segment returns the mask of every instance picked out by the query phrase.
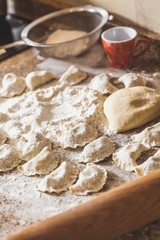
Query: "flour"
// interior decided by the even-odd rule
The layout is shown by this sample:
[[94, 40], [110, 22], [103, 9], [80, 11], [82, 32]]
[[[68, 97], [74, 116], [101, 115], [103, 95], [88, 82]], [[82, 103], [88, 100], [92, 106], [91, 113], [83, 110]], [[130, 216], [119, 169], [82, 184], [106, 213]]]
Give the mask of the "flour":
[[[25, 169], [28, 176], [33, 171], [37, 174], [36, 165], [39, 164], [37, 158], [45, 147], [52, 148], [55, 153], [59, 155], [58, 168], [65, 161], [69, 163], [81, 172], [85, 169], [85, 165], [77, 161], [81, 154], [85, 145], [97, 138], [107, 133], [106, 120], [103, 111], [103, 104], [106, 98], [105, 96], [95, 90], [89, 88], [87, 84], [72, 86], [66, 86], [65, 81], [61, 83], [58, 80], [53, 86], [52, 81], [47, 85], [33, 91], [27, 91], [20, 96], [9, 98], [0, 98], [0, 120], [1, 140], [2, 146], [6, 143], [15, 148], [23, 160], [20, 164], [19, 169]], [[63, 192], [57, 196], [56, 193], [48, 194], [39, 192], [35, 187], [41, 183], [45, 177], [37, 175], [33, 177], [25, 176], [23, 170], [21, 173], [16, 167], [13, 170], [5, 173], [0, 173], [0, 180], [1, 184], [0, 191], [0, 211], [7, 223], [2, 226], [1, 231], [2, 236], [6, 235], [7, 231], [12, 232], [32, 223], [54, 215], [87, 200], [92, 198], [94, 195], [84, 196], [77, 196], [63, 188]], [[109, 189], [135, 178], [134, 174], [127, 173], [114, 165], [110, 156], [102, 163], [98, 164], [105, 176], [107, 171], [109, 174], [106, 185], [106, 177], [101, 180], [103, 180], [97, 187], [97, 191]], [[129, 141], [129, 136], [124, 134], [122, 139], [120, 135], [112, 136], [112, 140], [117, 144], [122, 144]], [[91, 188], [87, 190], [83, 184], [83, 190], [86, 195], [88, 190], [88, 192], [95, 192], [91, 183]], [[30, 162], [32, 158], [36, 159], [35, 165]], [[111, 178], [113, 172], [115, 181]], [[12, 224], [7, 224], [12, 218]], [[39, 169], [37, 173], [43, 173]], [[26, 166], [24, 161], [28, 161]], [[99, 176], [95, 174], [95, 179]], [[76, 175], [76, 179], [81, 177]], [[75, 84], [72, 78], [72, 84]], [[79, 191], [78, 195], [82, 195]], [[118, 183], [115, 182], [118, 178]]]
[[[63, 58], [69, 56], [75, 56], [80, 54], [85, 51], [88, 48], [89, 42], [88, 36], [83, 38], [87, 33], [83, 31], [75, 30], [69, 30], [59, 29], [54, 32], [50, 34], [46, 41], [47, 44], [57, 44], [53, 51], [53, 49], [51, 49], [53, 55], [59, 58]], [[76, 41], [73, 40], [77, 39], [76, 40]]]
[[46, 41], [47, 44], [53, 44], [65, 42], [73, 40], [77, 38], [79, 38], [85, 35], [87, 33], [83, 31], [73, 30], [65, 30], [59, 29], [57, 30], [51, 34], [49, 36]]

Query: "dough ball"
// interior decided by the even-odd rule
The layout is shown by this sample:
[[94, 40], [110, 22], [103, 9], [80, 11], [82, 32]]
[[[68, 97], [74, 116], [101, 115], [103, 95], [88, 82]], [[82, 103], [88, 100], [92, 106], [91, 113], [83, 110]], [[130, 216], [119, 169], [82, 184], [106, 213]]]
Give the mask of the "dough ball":
[[141, 86], [140, 86], [138, 87], [137, 87], [121, 89], [117, 91], [108, 97], [104, 103], [104, 112], [106, 116], [108, 121], [108, 125], [109, 129], [113, 132], [121, 132], [125, 131], [141, 126], [154, 119], [160, 116], [160, 92], [156, 90], [149, 88]]

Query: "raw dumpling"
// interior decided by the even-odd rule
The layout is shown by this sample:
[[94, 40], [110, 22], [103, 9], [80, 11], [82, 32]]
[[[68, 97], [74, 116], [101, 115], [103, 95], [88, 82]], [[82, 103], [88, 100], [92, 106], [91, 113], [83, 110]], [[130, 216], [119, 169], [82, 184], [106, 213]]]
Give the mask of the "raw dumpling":
[[114, 85], [110, 83], [110, 75], [103, 73], [101, 74], [100, 74], [94, 77], [91, 81], [89, 85], [89, 88], [97, 91], [101, 93], [102, 94], [111, 94], [116, 91], [118, 90], [118, 88], [114, 86]]
[[107, 118], [109, 130], [113, 132], [122, 132], [141, 126], [146, 123], [160, 116], [160, 91], [155, 90], [150, 88], [139, 86], [138, 87], [128, 88], [121, 89], [115, 92], [106, 99], [104, 103], [104, 112]]
[[122, 169], [128, 171], [133, 171], [137, 165], [136, 161], [140, 156], [142, 152], [148, 150], [144, 145], [137, 143], [130, 143], [116, 150], [114, 154], [113, 152], [112, 158], [115, 163]]
[[64, 148], [76, 148], [78, 146], [83, 146], [90, 142], [96, 138], [98, 134], [96, 129], [91, 125], [89, 125], [86, 123], [78, 123], [78, 124], [64, 133], [64, 135], [61, 141]]
[[36, 187], [39, 191], [43, 192], [47, 192], [52, 193], [52, 192], [59, 193], [65, 191], [67, 191], [70, 185], [71, 185], [75, 182], [78, 175], [78, 169], [77, 169], [67, 162], [63, 162], [59, 167], [43, 179], [41, 183], [37, 186]]
[[37, 87], [51, 80], [52, 79], [54, 79], [58, 77], [56, 76], [52, 73], [45, 70], [41, 70], [43, 71], [35, 71], [28, 74], [26, 78], [26, 83], [27, 87], [31, 90], [33, 90]]
[[123, 75], [115, 82], [118, 83], [122, 83], [126, 86], [124, 87], [127, 88], [138, 86], [146, 86], [147, 80], [143, 77], [138, 74], [132, 73], [127, 73]]
[[24, 137], [26, 138], [22, 137], [19, 145], [20, 151], [22, 148], [22, 151], [21, 158], [26, 161], [31, 160], [33, 158], [38, 154], [39, 154], [42, 149], [46, 146], [47, 146], [51, 147], [51, 143], [49, 139], [45, 138], [42, 134], [38, 133], [31, 133]]
[[108, 138], [104, 136], [101, 137], [93, 141], [86, 146], [84, 148], [83, 152], [82, 152], [78, 161], [81, 162], [87, 163], [88, 162], [98, 162], [104, 160], [104, 158], [108, 157], [112, 154], [115, 149], [115, 144]]
[[69, 189], [73, 194], [80, 195], [86, 195], [89, 193], [93, 192], [97, 192], [101, 190], [106, 182], [107, 176], [107, 172], [103, 168], [92, 163], [88, 163], [86, 166], [86, 168], [79, 174], [79, 178], [77, 182], [73, 185], [69, 187]]
[[139, 165], [135, 168], [135, 170], [138, 176], [141, 176], [139, 177], [146, 175], [151, 172], [155, 170], [160, 168], [160, 150], [158, 150], [154, 155], [150, 157], [143, 163]]
[[37, 156], [30, 160], [26, 163], [18, 167], [19, 170], [23, 172], [24, 175], [28, 176], [32, 176], [37, 174], [40, 175], [48, 174], [56, 168], [60, 159], [58, 154], [54, 151], [48, 147], [44, 147], [40, 153]]
[[22, 94], [26, 87], [25, 79], [22, 77], [18, 76], [13, 73], [7, 73], [4, 77], [2, 81], [2, 88], [0, 92], [0, 96], [5, 97], [9, 97], [7, 98]]
[[136, 141], [137, 142], [141, 143], [147, 147], [160, 146], [160, 122], [158, 122], [158, 123], [146, 128], [141, 132], [137, 134], [135, 134], [131, 136], [132, 140]]
[[20, 158], [18, 153], [14, 147], [8, 144], [3, 144], [5, 145], [0, 146], [0, 172], [6, 172], [14, 168], [19, 165], [22, 160]]
[[71, 65], [67, 70], [61, 77], [59, 80], [59, 82], [64, 84], [65, 85], [70, 86], [75, 85], [83, 80], [87, 77], [87, 73], [80, 70], [80, 69], [73, 65]]

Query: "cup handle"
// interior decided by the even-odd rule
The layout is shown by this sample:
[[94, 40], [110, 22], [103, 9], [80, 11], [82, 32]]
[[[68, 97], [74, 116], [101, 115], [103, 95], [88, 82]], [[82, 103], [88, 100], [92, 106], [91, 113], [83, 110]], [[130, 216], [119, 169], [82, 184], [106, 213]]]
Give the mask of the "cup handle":
[[150, 41], [144, 38], [140, 39], [138, 39], [135, 46], [135, 50], [137, 48], [139, 44], [143, 43], [147, 44], [146, 45], [145, 49], [141, 51], [137, 54], [132, 56], [133, 62], [135, 60], [146, 52], [150, 47]]

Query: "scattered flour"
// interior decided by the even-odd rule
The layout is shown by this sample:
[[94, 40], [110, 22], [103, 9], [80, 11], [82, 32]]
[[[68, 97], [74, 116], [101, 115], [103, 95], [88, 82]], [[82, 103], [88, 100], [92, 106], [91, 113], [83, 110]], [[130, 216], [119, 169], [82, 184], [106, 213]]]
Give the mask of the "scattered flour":
[[[102, 190], [110, 189], [131, 180], [135, 179], [136, 174], [132, 173], [128, 173], [114, 165], [110, 155], [113, 151], [107, 151], [101, 159], [105, 161], [85, 166], [85, 164], [77, 161], [80, 157], [85, 146], [101, 136], [107, 135], [108, 131], [106, 122], [106, 118], [103, 112], [103, 104], [107, 97], [94, 89], [90, 89], [87, 84], [78, 84], [86, 75], [76, 70], [75, 67], [70, 69], [82, 74], [77, 82], [77, 78], [67, 79], [73, 86], [69, 86], [65, 82], [64, 76], [54, 87], [51, 83], [33, 91], [26, 90], [23, 95], [10, 98], [0, 98], [0, 128], [1, 132], [0, 139], [2, 145], [7, 144], [17, 150], [21, 160], [16, 165], [20, 164], [18, 168], [5, 173], [0, 173], [0, 209], [6, 222], [1, 230], [3, 237], [7, 233], [12, 232], [32, 223], [46, 218], [52, 216], [89, 199], [99, 193], [92, 195], [85, 196], [87, 193]], [[108, 140], [114, 152], [114, 146], [122, 146], [130, 141], [130, 132], [109, 136], [112, 141]], [[45, 154], [50, 154], [53, 150], [55, 157], [53, 169], [48, 168], [46, 172], [38, 167], [47, 165], [44, 159], [44, 152], [48, 149]], [[73, 177], [69, 183], [66, 180], [69, 173], [67, 169], [73, 170]], [[65, 170], [62, 179], [58, 169]], [[85, 186], [85, 179], [89, 172], [90, 178]], [[58, 174], [59, 183], [57, 186], [55, 175]], [[50, 181], [55, 183], [55, 187], [50, 185]], [[7, 224], [11, 218], [13, 224]], [[45, 177], [40, 175], [51, 173]], [[33, 177], [28, 176], [38, 174], [40, 174]], [[38, 186], [39, 192], [34, 186]], [[45, 194], [46, 191], [53, 194]], [[93, 154], [91, 148], [89, 153]], [[70, 191], [65, 192], [69, 187]], [[101, 142], [98, 147], [101, 148]], [[72, 166], [72, 169], [66, 166]], [[65, 182], [64, 186], [60, 185]], [[59, 194], [58, 198], [56, 192]], [[113, 140], [114, 144], [111, 144]]]
[[[12, 166], [5, 171], [14, 168], [11, 172], [0, 173], [0, 180], [2, 184], [0, 188], [0, 210], [5, 204], [5, 212], [2, 219], [6, 218], [8, 222], [11, 215], [13, 225], [8, 225], [4, 224], [2, 231], [3, 236], [7, 231], [11, 232], [23, 226], [56, 214], [72, 206], [74, 206], [93, 197], [91, 196], [80, 196], [72, 195], [69, 191], [65, 192], [78, 178], [78, 172], [82, 172], [85, 167], [84, 164], [78, 163], [77, 159], [82, 151], [84, 146], [106, 132], [105, 121], [105, 117], [103, 111], [103, 104], [106, 98], [100, 93], [92, 89], [89, 89], [87, 85], [68, 86], [68, 84], [73, 85], [86, 78], [87, 74], [74, 67], [71, 66], [55, 85], [49, 84], [33, 91], [35, 84], [31, 81], [34, 85], [27, 89], [22, 95], [8, 98], [0, 98], [0, 127], [1, 133], [0, 138], [2, 146], [6, 143], [11, 148], [16, 150], [19, 157], [16, 163], [13, 162]], [[40, 175], [48, 174], [57, 167], [63, 166], [65, 162], [73, 166], [76, 172], [73, 177], [73, 181], [67, 184], [66, 179], [59, 179], [62, 184], [68, 187], [61, 187], [55, 190], [50, 186], [46, 185], [46, 191], [43, 184], [45, 177]], [[44, 149], [52, 149], [53, 153], [56, 157], [55, 162], [52, 169], [47, 166], [44, 157]], [[51, 187], [53, 192], [62, 192], [59, 196], [41, 193], [34, 187], [38, 185], [40, 190], [48, 192]], [[17, 209], [15, 213], [12, 216], [12, 209]], [[66, 176], [71, 175], [66, 171]], [[98, 192], [103, 186], [97, 189]], [[14, 167], [19, 165], [18, 169]], [[11, 151], [12, 156], [14, 151]], [[36, 177], [31, 176], [36, 174]]]

